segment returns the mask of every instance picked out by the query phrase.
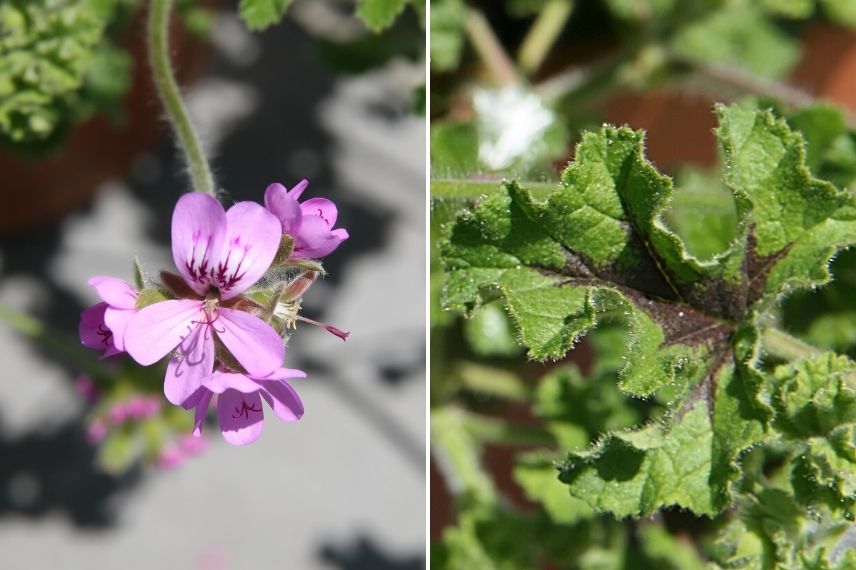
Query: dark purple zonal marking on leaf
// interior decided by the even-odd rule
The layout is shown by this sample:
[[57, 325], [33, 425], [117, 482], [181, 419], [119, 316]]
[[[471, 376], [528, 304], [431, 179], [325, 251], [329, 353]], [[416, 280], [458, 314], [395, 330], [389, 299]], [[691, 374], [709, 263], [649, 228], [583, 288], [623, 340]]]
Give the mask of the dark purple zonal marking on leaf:
[[682, 295], [689, 305], [703, 310], [707, 313], [732, 321], [740, 321], [744, 316], [747, 308], [746, 291], [747, 284], [745, 275], [741, 274], [739, 283], [731, 283], [721, 279], [703, 278], [686, 287], [682, 288]]
[[665, 345], [680, 344], [691, 346], [709, 345], [713, 347], [726, 345], [734, 329], [733, 325], [698, 310], [686, 304], [652, 299], [639, 291], [628, 287], [618, 286], [600, 279], [587, 279], [575, 278], [557, 283], [557, 287], [569, 284], [580, 286], [613, 288], [617, 290], [635, 305], [646, 312], [663, 330], [665, 338]]
[[746, 257], [744, 263], [745, 272], [747, 276], [746, 294], [746, 305], [750, 306], [763, 297], [766, 282], [770, 272], [777, 262], [787, 255], [791, 248], [791, 244], [772, 254], [764, 256], [758, 255], [756, 251], [757, 241], [754, 230], [750, 230], [747, 241]]

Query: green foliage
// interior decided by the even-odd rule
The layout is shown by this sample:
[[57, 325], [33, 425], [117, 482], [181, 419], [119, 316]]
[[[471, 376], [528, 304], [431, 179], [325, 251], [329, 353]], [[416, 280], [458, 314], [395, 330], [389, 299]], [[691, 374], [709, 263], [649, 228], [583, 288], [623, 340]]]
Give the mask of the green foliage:
[[464, 335], [475, 353], [481, 356], [514, 356], [521, 352], [520, 348], [516, 340], [513, 326], [501, 305], [497, 302], [486, 305], [476, 312], [473, 317], [464, 324]]
[[111, 52], [98, 53], [108, 17], [112, 13], [116, 3], [93, 0], [72, 1], [68, 0], [9, 0], [0, 4], [0, 138], [20, 146], [34, 146], [47, 141], [74, 118], [81, 97], [79, 92], [86, 82], [95, 97], [114, 98], [126, 88], [128, 60]]
[[254, 30], [262, 30], [279, 22], [288, 8], [293, 2], [293, 0], [241, 0], [238, 8], [240, 16], [249, 27]]
[[[373, 32], [380, 32], [390, 27], [410, 4], [424, 22], [424, 3], [419, 0], [358, 0], [355, 15]], [[279, 23], [294, 0], [240, 0], [238, 11], [240, 16], [249, 28], [259, 31]]]
[[360, 0], [357, 9], [357, 15], [368, 27], [374, 31], [380, 31], [390, 26], [396, 18], [404, 9], [408, 2], [407, 0]]
[[834, 22], [851, 27], [856, 27], [856, 4], [847, 0], [819, 0], [819, 4], [827, 18]]
[[725, 8], [712, 12], [707, 16], [681, 29], [672, 40], [672, 49], [681, 56], [698, 63], [730, 65], [761, 76], [780, 77], [792, 68], [800, 54], [795, 41], [766, 19], [763, 13], [751, 2], [730, 2]]
[[430, 24], [431, 36], [430, 55], [431, 69], [438, 71], [448, 71], [457, 67], [460, 61], [464, 45], [463, 28], [463, 21], [465, 14], [465, 6], [463, 0], [431, 0]]

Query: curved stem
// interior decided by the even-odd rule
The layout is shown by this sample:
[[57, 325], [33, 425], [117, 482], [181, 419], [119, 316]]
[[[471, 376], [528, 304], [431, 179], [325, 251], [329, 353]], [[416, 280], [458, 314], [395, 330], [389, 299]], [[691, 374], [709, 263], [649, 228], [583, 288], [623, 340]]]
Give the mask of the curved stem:
[[40, 343], [45, 347], [53, 351], [67, 362], [74, 365], [94, 378], [101, 378], [104, 374], [103, 368], [91, 350], [85, 349], [74, 339], [68, 338], [54, 330], [44, 322], [25, 313], [13, 310], [0, 304], [0, 322], [4, 322], [17, 332]]
[[172, 0], [152, 0], [149, 10], [148, 25], [148, 43], [149, 57], [153, 80], [177, 138], [178, 145], [184, 153], [194, 191], [203, 192], [216, 197], [216, 191], [213, 177], [199, 138], [194, 128], [186, 107], [181, 97], [170, 60], [168, 36]]
[[518, 55], [518, 62], [522, 70], [528, 74], [533, 74], [540, 68], [549, 51], [557, 40], [569, 18], [574, 8], [574, 0], [549, 0], [541, 10], [522, 43]]
[[519, 78], [513, 62], [507, 53], [482, 12], [474, 8], [467, 8], [464, 20], [464, 29], [470, 41], [486, 67], [493, 77], [494, 81], [500, 86], [505, 86], [516, 83]]

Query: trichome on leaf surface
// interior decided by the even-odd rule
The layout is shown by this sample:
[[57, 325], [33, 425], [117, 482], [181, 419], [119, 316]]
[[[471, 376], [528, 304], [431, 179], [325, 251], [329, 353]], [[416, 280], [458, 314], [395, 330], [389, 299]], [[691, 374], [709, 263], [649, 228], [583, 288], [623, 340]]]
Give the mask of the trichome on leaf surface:
[[[585, 134], [555, 190], [511, 181], [475, 201], [435, 197], [435, 212], [447, 211], [438, 248], [444, 271], [443, 305], [474, 317], [501, 305], [530, 358], [539, 362], [561, 359], [589, 332], [596, 362], [588, 378], [572, 365], [552, 366], [534, 393], [533, 410], [543, 421], [549, 446], [564, 453], [541, 451], [519, 457], [514, 477], [544, 513], [516, 516], [498, 499], [491, 480], [479, 475], [477, 456], [484, 441], [513, 441], [516, 428], [456, 407], [437, 407], [433, 419], [434, 455], [459, 499], [458, 523], [435, 549], [440, 568], [535, 567], [545, 559], [567, 568], [614, 567], [690, 568], [708, 563], [729, 568], [856, 568], [856, 551], [851, 547], [856, 491], [856, 365], [845, 356], [822, 351], [784, 332], [779, 309], [788, 295], [830, 282], [829, 264], [840, 251], [856, 244], [856, 196], [811, 173], [804, 138], [776, 113], [750, 102], [716, 109], [725, 193], [717, 210], [692, 212], [701, 225], [721, 232], [683, 232], [672, 210], [673, 182], [645, 159], [643, 132], [609, 126]], [[516, 524], [536, 529], [529, 545], [514, 547], [498, 538]], [[562, 542], [579, 533], [574, 547]], [[506, 398], [514, 390], [496, 390]]]

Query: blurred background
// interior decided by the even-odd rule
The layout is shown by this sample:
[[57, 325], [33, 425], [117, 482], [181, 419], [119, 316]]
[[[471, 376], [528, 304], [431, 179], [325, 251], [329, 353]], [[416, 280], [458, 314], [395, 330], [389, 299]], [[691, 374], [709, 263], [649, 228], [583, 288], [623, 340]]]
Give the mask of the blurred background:
[[[352, 332], [347, 343], [312, 327], [301, 327], [289, 342], [286, 366], [304, 369], [309, 377], [294, 384], [307, 408], [303, 420], [287, 425], [269, 415], [262, 438], [244, 449], [227, 446], [213, 423], [207, 426], [204, 450], [185, 442], [188, 413], [163, 409], [141, 419], [111, 420], [110, 412], [130, 400], [158, 395], [163, 369], [140, 372], [117, 358], [105, 363], [77, 347], [79, 313], [98, 300], [85, 281], [95, 274], [131, 279], [134, 255], [151, 275], [172, 267], [169, 239], [170, 212], [188, 185], [146, 75], [143, 15], [133, 1], [117, 1], [108, 14], [87, 15], [79, 2], [53, 3], [0, 0], [0, 168], [3, 172], [0, 247], [0, 355], [3, 365], [0, 399], [0, 568], [184, 568], [415, 569], [424, 567], [425, 505], [425, 415], [424, 238], [425, 120], [419, 115], [420, 87], [425, 82], [424, 33], [420, 12], [409, 8], [374, 34], [354, 13], [354, 2], [307, 0], [294, 2], [284, 21], [261, 32], [250, 31], [232, 2], [179, 2], [174, 59], [192, 113], [211, 153], [218, 183], [233, 200], [261, 200], [266, 186], [275, 180], [290, 187], [304, 177], [311, 181], [305, 196], [333, 199], [350, 238], [324, 261], [329, 274], [303, 297], [306, 315]], [[27, 53], [50, 61], [20, 61]], [[106, 435], [92, 425], [109, 425]]]

